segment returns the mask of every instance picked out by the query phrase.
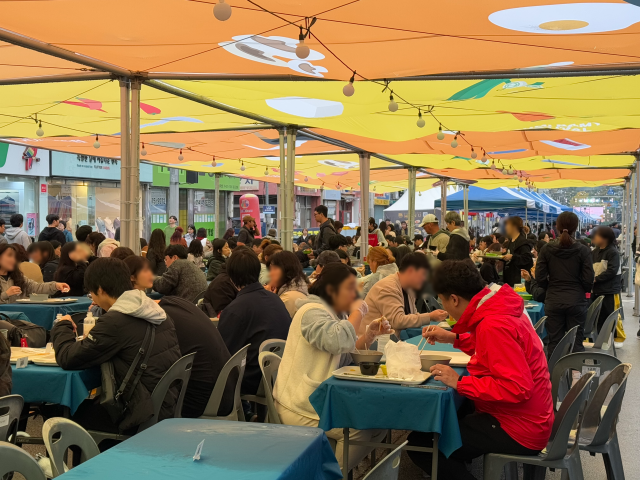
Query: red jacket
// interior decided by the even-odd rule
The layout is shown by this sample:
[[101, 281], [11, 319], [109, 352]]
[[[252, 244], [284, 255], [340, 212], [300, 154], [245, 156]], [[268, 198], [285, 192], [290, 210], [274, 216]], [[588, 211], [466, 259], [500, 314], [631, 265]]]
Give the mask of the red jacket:
[[542, 343], [533, 328], [531, 321], [523, 311], [523, 299], [506, 285], [494, 294], [486, 288], [474, 297], [452, 330], [461, 335], [453, 346], [472, 356], [467, 368], [470, 375], [459, 381], [457, 388], [460, 394], [474, 401], [477, 411], [487, 413], [495, 417], [506, 432], [520, 444], [529, 449], [540, 450], [546, 447], [551, 431], [554, 417], [551, 393], [550, 377]]

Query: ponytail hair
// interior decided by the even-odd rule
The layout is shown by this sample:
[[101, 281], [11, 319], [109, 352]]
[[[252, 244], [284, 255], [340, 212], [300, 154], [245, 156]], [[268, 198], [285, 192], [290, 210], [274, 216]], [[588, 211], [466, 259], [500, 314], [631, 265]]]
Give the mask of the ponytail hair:
[[567, 211], [560, 214], [557, 219], [556, 224], [557, 229], [560, 234], [559, 241], [559, 245], [563, 248], [569, 248], [575, 241], [573, 237], [579, 225], [579, 220], [576, 214], [569, 211]]
[[396, 260], [389, 250], [383, 247], [377, 246], [370, 248], [367, 257], [368, 261], [374, 261], [380, 266], [388, 265], [395, 262]]

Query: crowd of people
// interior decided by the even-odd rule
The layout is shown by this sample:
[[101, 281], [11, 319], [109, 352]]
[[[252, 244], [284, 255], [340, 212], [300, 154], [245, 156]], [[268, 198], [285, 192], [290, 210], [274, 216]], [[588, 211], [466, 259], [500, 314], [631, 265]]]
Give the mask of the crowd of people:
[[[56, 295], [91, 295], [97, 323], [88, 336], [77, 342], [77, 325], [67, 316], [54, 325], [51, 336], [58, 364], [64, 369], [85, 369], [112, 362], [117, 383], [123, 381], [142, 344], [150, 351], [145, 371], [125, 389], [128, 406], [118, 419], [96, 400], [86, 400], [72, 418], [88, 429], [132, 433], [153, 414], [150, 393], [167, 369], [184, 354], [197, 353], [181, 413], [182, 417], [201, 417], [222, 368], [232, 355], [249, 344], [241, 394], [257, 395], [262, 376], [258, 362], [259, 346], [267, 339], [287, 341], [273, 394], [282, 423], [317, 427], [319, 419], [308, 398], [334, 370], [351, 362], [350, 351], [368, 348], [380, 334], [399, 334], [405, 329], [422, 327], [451, 318], [457, 321], [451, 332], [435, 326], [422, 331], [428, 342], [450, 343], [475, 358], [464, 378], [441, 364], [433, 368], [434, 377], [457, 391], [468, 401], [459, 413], [463, 448], [438, 461], [441, 478], [471, 478], [463, 463], [486, 452], [535, 454], [545, 447], [554, 421], [547, 360], [568, 329], [579, 326], [573, 351], [583, 351], [583, 328], [589, 301], [604, 295], [599, 325], [619, 306], [621, 264], [614, 229], [602, 225], [592, 230], [588, 239], [577, 239], [578, 219], [572, 212], [563, 212], [549, 231], [523, 224], [521, 217], [507, 217], [490, 236], [468, 230], [457, 212], [446, 212], [442, 229], [435, 215], [425, 215], [420, 225], [426, 234], [409, 237], [408, 225], [369, 221], [367, 265], [351, 266], [360, 259], [360, 231], [352, 238], [342, 235], [343, 224], [327, 217], [327, 208], [321, 204], [314, 211], [320, 232], [314, 236], [304, 230], [291, 251], [284, 251], [274, 232], [260, 239], [255, 219], [246, 215], [237, 237], [231, 229], [211, 243], [204, 229], [190, 225], [184, 231], [171, 216], [167, 228], [153, 230], [148, 241], [140, 239], [140, 255], [84, 225], [69, 239], [53, 214], [36, 242], [8, 228], [0, 239], [0, 303], [14, 302], [35, 292]], [[523, 299], [511, 288], [520, 283], [546, 307], [548, 340], [545, 352], [523, 308]], [[227, 415], [232, 408], [234, 384], [230, 377], [218, 415]], [[352, 431], [351, 439], [376, 442], [385, 435], [384, 431]], [[412, 461], [430, 473], [431, 455], [412, 451]], [[352, 467], [372, 449], [353, 445], [349, 449]], [[166, 397], [159, 419], [172, 416], [175, 408], [175, 395]], [[259, 421], [265, 413], [243, 401], [246, 419]], [[336, 457], [342, 461], [342, 428], [326, 432], [337, 441]], [[410, 440], [413, 445], [428, 444], [427, 434], [413, 433]], [[21, 229], [22, 215], [11, 216], [11, 228]], [[426, 297], [438, 298], [440, 307], [427, 306]], [[149, 298], [151, 291], [164, 295], [159, 301]]]

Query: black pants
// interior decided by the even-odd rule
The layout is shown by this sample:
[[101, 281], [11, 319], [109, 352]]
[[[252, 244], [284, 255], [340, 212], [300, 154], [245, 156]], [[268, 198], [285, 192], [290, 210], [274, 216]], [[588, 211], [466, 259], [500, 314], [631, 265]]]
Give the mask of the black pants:
[[[473, 402], [467, 400], [458, 411], [460, 431], [462, 440], [462, 447], [455, 451], [447, 459], [440, 451], [438, 461], [438, 478], [445, 480], [476, 480], [474, 476], [468, 472], [465, 463], [485, 454], [490, 453], [499, 453], [519, 455], [537, 455], [540, 450], [531, 450], [521, 445], [508, 435], [501, 427], [499, 422], [490, 414], [473, 412]], [[432, 454], [424, 452], [406, 451], [413, 462], [427, 473], [431, 475], [432, 461]], [[432, 443], [432, 433], [412, 432], [409, 436], [410, 445], [415, 446], [430, 447]]]
[[[617, 296], [619, 301], [619, 294], [605, 294], [603, 299], [602, 306], [599, 316], [597, 320], [597, 331], [599, 332], [607, 318], [616, 310], [616, 298]], [[600, 296], [597, 295], [592, 295], [591, 300], [592, 302]], [[621, 301], [619, 306], [621, 306]]]
[[570, 305], [555, 305], [545, 303], [545, 313], [547, 317], [545, 325], [549, 338], [548, 351], [548, 357], [550, 357], [558, 344], [569, 330], [578, 325], [577, 334], [575, 340], [573, 352], [581, 352], [585, 350], [583, 345], [584, 337], [584, 325], [588, 308], [586, 300], [578, 304]]

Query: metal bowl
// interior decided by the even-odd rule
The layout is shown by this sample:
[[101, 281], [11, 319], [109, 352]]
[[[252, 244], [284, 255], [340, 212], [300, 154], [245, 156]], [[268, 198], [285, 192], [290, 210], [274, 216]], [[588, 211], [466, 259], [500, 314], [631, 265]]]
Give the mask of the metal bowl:
[[421, 367], [422, 371], [426, 372], [430, 372], [430, 368], [436, 364], [449, 365], [451, 357], [441, 355], [431, 354], [424, 352], [420, 354]]
[[367, 363], [379, 363], [383, 353], [378, 351], [366, 350], [360, 350], [357, 352], [352, 352], [351, 356], [356, 364]]

